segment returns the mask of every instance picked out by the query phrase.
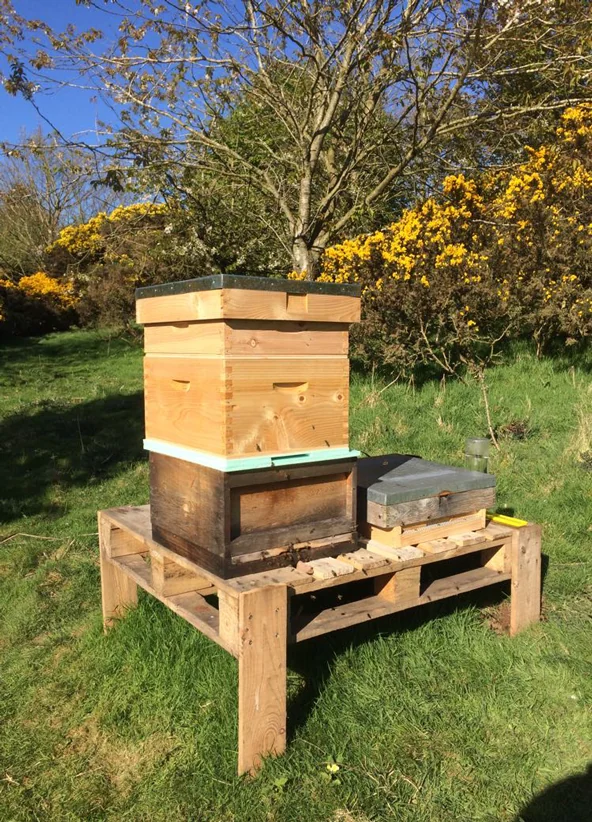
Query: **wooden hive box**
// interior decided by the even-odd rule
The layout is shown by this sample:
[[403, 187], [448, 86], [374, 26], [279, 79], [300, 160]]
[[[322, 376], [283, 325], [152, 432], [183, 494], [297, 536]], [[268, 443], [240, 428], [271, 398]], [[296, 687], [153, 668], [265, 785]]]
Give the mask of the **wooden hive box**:
[[144, 375], [146, 431], [145, 447], [151, 452], [151, 517], [155, 539], [226, 577], [296, 561], [301, 556], [338, 554], [355, 540], [355, 456], [348, 443], [349, 364], [348, 357], [348, 329], [360, 316], [360, 287], [223, 275], [140, 289], [137, 293], [137, 320], [145, 329]]
[[151, 514], [153, 537], [160, 543], [224, 578], [237, 576], [326, 556], [335, 556], [356, 546], [356, 460], [351, 458], [282, 468], [276, 467], [238, 472], [225, 472], [158, 454], [150, 453]]
[[248, 277], [220, 275], [137, 290], [137, 322], [145, 326], [145, 404], [147, 448], [152, 451], [174, 444], [180, 457], [183, 450], [229, 459], [305, 453], [326, 448], [348, 449], [349, 363], [347, 353], [349, 324], [360, 319], [359, 287]]

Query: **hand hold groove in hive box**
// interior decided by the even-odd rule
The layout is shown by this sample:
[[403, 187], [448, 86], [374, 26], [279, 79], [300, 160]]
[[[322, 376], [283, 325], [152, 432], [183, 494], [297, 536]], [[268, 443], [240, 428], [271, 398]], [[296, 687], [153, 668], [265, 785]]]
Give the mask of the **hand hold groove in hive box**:
[[[151, 473], [152, 525], [166, 546], [215, 565], [223, 573], [237, 573], [235, 558], [273, 552], [273, 565], [285, 564], [294, 545], [309, 547], [326, 555], [344, 552], [344, 534], [355, 545], [354, 465], [348, 442], [349, 367], [348, 354], [348, 325], [360, 318], [359, 286], [280, 281], [261, 278], [218, 276], [138, 290], [137, 319], [145, 325], [145, 357], [144, 366], [146, 443], [160, 456]], [[241, 471], [241, 491], [224, 493], [224, 471]], [[269, 460], [265, 488], [251, 489], [262, 460]], [[199, 466], [223, 469], [215, 482]], [[220, 518], [222, 532], [205, 511], [209, 509]], [[199, 474], [201, 491], [196, 497], [192, 488]]]

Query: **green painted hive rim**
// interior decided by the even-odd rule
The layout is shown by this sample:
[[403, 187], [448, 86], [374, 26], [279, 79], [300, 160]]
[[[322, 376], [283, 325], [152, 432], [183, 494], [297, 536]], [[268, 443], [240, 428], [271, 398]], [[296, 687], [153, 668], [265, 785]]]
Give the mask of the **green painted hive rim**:
[[318, 449], [300, 453], [276, 453], [267, 455], [250, 457], [223, 457], [219, 455], [201, 451], [154, 438], [146, 438], [143, 442], [144, 449], [153, 452], [229, 473], [239, 471], [243, 472], [265, 468], [287, 468], [314, 463], [357, 459], [360, 455], [359, 451], [343, 447]]
[[220, 290], [225, 288], [273, 292], [281, 292], [293, 294], [319, 294], [358, 297], [361, 295], [361, 286], [356, 284], [324, 283], [313, 281], [302, 281], [230, 274], [217, 274], [187, 280], [137, 288], [135, 294], [136, 300], [141, 299], [204, 291]]

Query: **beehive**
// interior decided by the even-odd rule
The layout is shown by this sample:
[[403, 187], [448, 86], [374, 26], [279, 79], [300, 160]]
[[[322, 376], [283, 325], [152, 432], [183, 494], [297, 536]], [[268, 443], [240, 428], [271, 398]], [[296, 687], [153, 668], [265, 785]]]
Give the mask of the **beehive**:
[[[214, 562], [218, 572], [228, 575], [251, 570], [249, 562], [280, 564], [291, 561], [295, 546], [322, 541], [316, 549], [330, 555], [332, 537], [355, 539], [355, 453], [348, 448], [349, 363], [347, 354], [349, 325], [360, 318], [360, 287], [221, 275], [140, 289], [137, 293], [137, 321], [145, 327], [145, 355], [144, 374], [146, 430], [145, 446], [151, 453], [151, 488], [152, 524], [156, 536], [174, 549], [203, 563]], [[251, 483], [262, 487], [258, 493], [249, 491]], [[204, 515], [210, 508], [217, 517]]]
[[376, 543], [398, 548], [414, 545], [424, 546], [435, 541], [442, 550], [446, 550], [446, 539], [485, 528], [487, 508], [494, 506], [496, 497], [495, 476], [427, 461], [412, 455], [390, 454], [360, 460], [358, 478], [358, 523], [360, 534]]

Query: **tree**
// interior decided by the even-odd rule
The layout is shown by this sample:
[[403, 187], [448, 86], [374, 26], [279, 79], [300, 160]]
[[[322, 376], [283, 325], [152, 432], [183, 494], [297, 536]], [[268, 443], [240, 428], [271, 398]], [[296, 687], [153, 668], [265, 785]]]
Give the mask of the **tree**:
[[92, 214], [110, 203], [114, 205], [121, 197], [108, 189], [98, 190], [91, 185], [98, 172], [92, 156], [76, 148], [58, 145], [55, 139], [45, 137], [39, 132], [22, 138], [20, 147], [6, 148], [0, 159], [0, 269], [15, 282], [21, 277], [44, 269], [47, 248], [57, 237], [61, 228], [70, 223], [83, 222]]
[[[440, 165], [443, 147], [460, 135], [487, 133], [510, 135], [525, 115], [555, 110], [586, 96], [589, 62], [587, 54], [569, 46], [591, 30], [592, 14], [588, 3], [570, 2], [570, 15], [562, 14], [563, 3], [546, 0], [289, 0], [262, 1], [204, 0], [183, 3], [172, 0], [113, 0], [104, 7], [106, 19], [118, 29], [113, 39], [99, 31], [53, 33], [43, 22], [23, 20], [5, 0], [0, 0], [5, 8], [4, 47], [12, 66], [4, 86], [37, 104], [42, 90], [56, 73], [62, 84], [67, 71], [83, 86], [108, 98], [120, 122], [105, 129], [110, 132], [101, 149], [110, 151], [113, 163], [134, 165], [180, 177], [186, 168], [197, 168], [229, 183], [235, 192], [257, 191], [296, 273], [315, 278], [323, 250], [355, 225], [360, 217], [402, 193], [409, 175]], [[516, 82], [534, 73], [545, 78], [536, 96], [526, 101], [497, 93], [510, 74]], [[36, 45], [19, 45], [18, 37], [33, 31]], [[571, 71], [568, 94], [564, 81], [566, 64]], [[104, 8], [92, 0], [79, 0], [80, 4]]]

